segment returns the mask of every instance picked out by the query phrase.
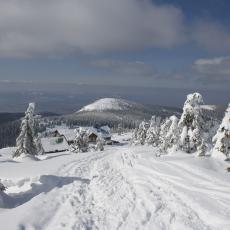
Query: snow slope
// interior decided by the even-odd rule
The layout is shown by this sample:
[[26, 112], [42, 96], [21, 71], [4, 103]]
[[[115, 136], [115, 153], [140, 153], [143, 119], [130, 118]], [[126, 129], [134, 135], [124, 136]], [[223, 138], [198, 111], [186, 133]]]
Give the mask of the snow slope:
[[112, 98], [105, 98], [97, 100], [96, 101], [90, 104], [85, 106], [77, 112], [90, 111], [106, 111], [111, 110], [116, 111], [125, 110], [129, 109], [138, 105], [138, 104], [133, 102], [122, 99]]
[[[130, 146], [124, 141], [121, 146], [106, 146], [105, 152], [95, 152], [80, 154], [72, 154], [68, 152], [60, 154], [51, 154], [43, 157], [41, 161], [16, 163], [11, 161], [3, 151], [9, 152], [9, 149], [1, 151], [0, 164], [0, 173], [2, 182], [7, 184], [7, 204], [5, 208], [0, 209], [0, 221], [2, 229], [6, 230], [23, 229], [49, 230], [90, 229], [110, 230], [119, 229], [184, 230], [228, 230], [230, 223], [230, 175], [224, 170], [228, 163], [209, 158], [198, 158], [192, 155], [178, 153], [170, 156], [155, 157], [157, 150], [151, 147], [135, 146]], [[129, 135], [118, 137], [122, 140], [127, 140]]]

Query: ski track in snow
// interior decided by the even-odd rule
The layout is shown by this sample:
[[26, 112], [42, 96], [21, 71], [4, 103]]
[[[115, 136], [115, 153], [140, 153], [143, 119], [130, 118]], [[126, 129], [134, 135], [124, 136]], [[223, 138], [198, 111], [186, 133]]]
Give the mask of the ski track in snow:
[[130, 229], [140, 230], [144, 229], [159, 230], [225, 230], [229, 229], [230, 219], [230, 185], [213, 175], [206, 174], [195, 167], [188, 166], [177, 161], [169, 161], [158, 158], [154, 158], [154, 155], [147, 158], [143, 157], [140, 152], [131, 147], [123, 146], [125, 147], [115, 147], [103, 152], [97, 152], [85, 155], [83, 154], [74, 161], [65, 165], [58, 170], [57, 175], [61, 178], [72, 178], [72, 183], [67, 183], [47, 191], [45, 195], [34, 205], [31, 211], [20, 223], [18, 229], [25, 230], [68, 230], [72, 229], [87, 230], [95, 229], [106, 230]]

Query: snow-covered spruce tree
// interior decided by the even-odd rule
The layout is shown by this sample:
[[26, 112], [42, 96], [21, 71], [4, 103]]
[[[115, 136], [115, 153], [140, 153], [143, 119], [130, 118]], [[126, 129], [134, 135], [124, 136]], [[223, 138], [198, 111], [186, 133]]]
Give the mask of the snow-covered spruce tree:
[[143, 121], [142, 121], [139, 126], [137, 134], [137, 140], [139, 144], [144, 145], [145, 143], [146, 136], [148, 128], [149, 128], [149, 124], [147, 122]]
[[169, 118], [165, 118], [165, 120], [161, 123], [159, 135], [159, 147], [161, 152], [166, 152], [166, 147], [167, 143], [166, 145], [167, 139], [166, 141], [166, 136], [168, 132], [172, 122]]
[[224, 117], [215, 136], [213, 138], [214, 147], [213, 150], [213, 155], [215, 155], [219, 156], [223, 158], [229, 159], [230, 157], [230, 104], [229, 104]]
[[104, 140], [100, 137], [98, 136], [96, 140], [95, 150], [99, 151], [103, 151], [104, 149]]
[[156, 116], [152, 116], [151, 121], [150, 119], [150, 124], [146, 134], [146, 140], [145, 142], [149, 145], [158, 146], [159, 142], [159, 136], [160, 130], [161, 118]]
[[133, 134], [133, 136], [131, 142], [131, 143], [135, 145], [139, 144], [143, 145], [145, 144], [146, 134], [149, 127], [149, 124], [147, 122], [143, 121], [142, 121], [137, 129], [136, 128]]
[[36, 155], [37, 153], [37, 151], [35, 141], [34, 121], [34, 115], [35, 105], [34, 103], [30, 103], [25, 113], [25, 117], [22, 119], [21, 126], [21, 131], [17, 139], [16, 140], [16, 146], [17, 148], [14, 154], [13, 153], [13, 157], [17, 157], [23, 154], [30, 155]]
[[135, 145], [137, 141], [138, 137], [138, 128], [135, 128], [132, 134], [131, 140], [130, 143], [131, 145]]
[[36, 138], [35, 137], [35, 141], [37, 152], [37, 154], [40, 155], [44, 154], [44, 150], [43, 150], [41, 142], [42, 135], [40, 132]]
[[189, 139], [188, 130], [187, 126], [184, 126], [182, 129], [181, 133], [180, 134], [179, 145], [178, 147], [182, 150], [186, 152], [189, 152], [190, 150], [190, 143]]
[[177, 146], [179, 135], [178, 125], [178, 121], [179, 121], [177, 117], [173, 115], [173, 116], [170, 117], [170, 119], [172, 122], [168, 132], [166, 136], [167, 139], [168, 137], [169, 143], [168, 149], [169, 148], [173, 148]]
[[122, 124], [120, 122], [118, 125], [117, 131], [119, 136], [122, 134], [123, 129], [122, 128]]
[[178, 125], [179, 127], [180, 140], [179, 141], [179, 148], [184, 151], [188, 153], [192, 153], [197, 151], [198, 146], [200, 146], [202, 142], [203, 138], [204, 131], [205, 125], [203, 118], [202, 110], [200, 106], [203, 104], [203, 99], [201, 94], [198, 93], [188, 94], [186, 102], [184, 104], [183, 111]]
[[87, 152], [89, 147], [88, 141], [89, 143], [89, 141], [87, 132], [83, 129], [81, 128], [77, 128], [79, 129], [75, 129], [75, 138], [74, 142], [71, 146], [71, 151], [76, 153], [83, 152]]
[[204, 157], [207, 150], [207, 148], [208, 148], [204, 140], [202, 140], [202, 142], [200, 146], [198, 146], [197, 151], [197, 156], [202, 157], [203, 155]]
[[167, 152], [173, 150], [174, 152], [177, 148], [178, 136], [178, 119], [177, 117], [173, 115], [168, 119], [169, 121], [164, 125], [165, 129], [167, 126], [167, 132], [163, 135], [165, 136], [161, 136], [161, 140], [160, 149], [162, 152]]

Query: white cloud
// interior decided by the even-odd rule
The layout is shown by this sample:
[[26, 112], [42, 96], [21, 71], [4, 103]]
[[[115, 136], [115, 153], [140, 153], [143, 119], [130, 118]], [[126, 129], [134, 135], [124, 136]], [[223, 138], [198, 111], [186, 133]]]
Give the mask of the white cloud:
[[195, 61], [195, 65], [197, 66], [201, 66], [214, 65], [218, 65], [222, 64], [222, 63], [230, 58], [230, 57], [226, 56], [228, 57], [218, 57], [210, 59], [199, 59]]
[[183, 23], [183, 17], [181, 11], [170, 5], [156, 6], [149, 0], [137, 1], [139, 0], [0, 0], [0, 57], [27, 57], [43, 55], [50, 56], [67, 55], [82, 52], [90, 53], [139, 50], [150, 47], [172, 47], [182, 42], [184, 38]]
[[225, 84], [226, 81], [230, 82], [230, 57], [228, 56], [224, 57], [218, 57], [207, 59], [199, 59], [195, 61], [193, 68], [194, 71], [195, 69], [195, 73], [196, 73], [206, 80], [207, 80], [207, 83], [209, 82], [208, 80], [211, 80], [215, 82], [218, 81], [221, 83]]

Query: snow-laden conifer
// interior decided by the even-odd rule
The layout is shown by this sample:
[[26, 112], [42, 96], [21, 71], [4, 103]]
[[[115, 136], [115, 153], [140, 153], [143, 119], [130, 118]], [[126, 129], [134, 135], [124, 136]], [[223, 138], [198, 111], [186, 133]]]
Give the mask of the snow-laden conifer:
[[44, 154], [44, 152], [41, 141], [42, 135], [40, 132], [35, 139], [36, 148], [37, 150], [37, 154], [40, 155]]
[[203, 139], [203, 135], [205, 128], [205, 123], [203, 119], [202, 109], [201, 106], [203, 103], [203, 99], [201, 94], [198, 93], [188, 94], [186, 102], [184, 104], [183, 111], [178, 125], [179, 125], [180, 138], [179, 145], [180, 149], [181, 149], [186, 152], [189, 153], [197, 151], [198, 146], [201, 145]]
[[117, 131], [119, 136], [122, 134], [123, 129], [122, 128], [122, 124], [120, 122], [118, 125]]
[[144, 121], [142, 121], [139, 126], [138, 129], [135, 130], [133, 135], [131, 143], [135, 145], [139, 144], [144, 145], [145, 143], [147, 131], [149, 127], [149, 123], [148, 123]]
[[22, 119], [21, 126], [21, 130], [19, 135], [17, 139], [16, 140], [16, 146], [17, 148], [13, 156], [13, 157], [17, 157], [23, 155], [23, 154], [28, 155], [36, 155], [37, 153], [36, 145], [35, 141], [35, 137], [34, 124], [35, 124], [34, 119], [34, 115], [35, 105], [34, 103], [30, 103], [25, 113], [25, 117]]
[[223, 157], [223, 156], [229, 159], [230, 155], [230, 104], [229, 104], [224, 117], [215, 136], [213, 138], [214, 147], [213, 151], [213, 155], [217, 155], [218, 156]]
[[131, 140], [130, 143], [131, 145], [135, 145], [137, 141], [138, 137], [137, 133], [138, 135], [138, 128], [135, 128], [132, 134]]
[[75, 137], [74, 142], [71, 146], [71, 151], [74, 152], [78, 153], [81, 152], [86, 152], [88, 151], [89, 145], [88, 143], [89, 141], [87, 132], [82, 128], [79, 128], [75, 129]]
[[150, 121], [149, 127], [146, 133], [146, 140], [145, 142], [149, 145], [158, 146], [159, 142], [159, 136], [160, 130], [161, 118], [156, 116], [152, 116], [151, 120]]
[[175, 151], [177, 147], [178, 137], [179, 133], [178, 132], [178, 118], [174, 115], [170, 117], [167, 122], [168, 125], [165, 127], [167, 127], [167, 131], [164, 136], [161, 136], [162, 140], [160, 148], [161, 148], [161, 151], [167, 152], [172, 149]]
[[104, 142], [103, 138], [102, 138], [98, 136], [96, 140], [95, 150], [99, 151], [103, 151], [104, 149]]
[[166, 138], [166, 136], [168, 132], [172, 121], [168, 118], [166, 118], [162, 123], [160, 127], [159, 138], [159, 145], [161, 152], [166, 152], [167, 141], [169, 141]]
[[204, 156], [205, 156], [207, 149], [208, 148], [204, 140], [202, 140], [201, 145], [198, 146], [197, 151], [197, 156], [201, 157]]

